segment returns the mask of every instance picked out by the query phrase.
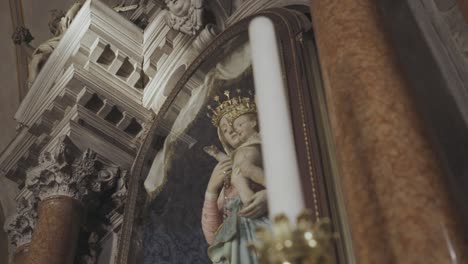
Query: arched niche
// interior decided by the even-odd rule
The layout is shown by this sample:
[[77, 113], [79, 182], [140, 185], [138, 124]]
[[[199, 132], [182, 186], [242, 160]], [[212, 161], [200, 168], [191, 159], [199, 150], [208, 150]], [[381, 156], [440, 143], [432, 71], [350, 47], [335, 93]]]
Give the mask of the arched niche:
[[[145, 263], [145, 247], [153, 247], [170, 255], [174, 247], [188, 242], [182, 238], [180, 241], [173, 241], [166, 231], [172, 228], [184, 227], [182, 234], [190, 235], [186, 231], [201, 234], [199, 225], [200, 219], [192, 218], [192, 211], [200, 210], [200, 198], [203, 202], [204, 192], [200, 193], [195, 191], [206, 187], [207, 179], [206, 174], [197, 174], [200, 168], [186, 164], [210, 163], [213, 168], [213, 162], [201, 152], [208, 139], [217, 137], [216, 129], [209, 126], [205, 113], [208, 99], [223, 89], [233, 89], [248, 84], [253, 77], [248, 66], [241, 67], [242, 60], [235, 66], [243, 70], [221, 81], [219, 75], [222, 71], [210, 71], [215, 67], [229, 64], [224, 60], [234, 54], [243, 54], [243, 45], [248, 42], [247, 31], [250, 21], [257, 16], [266, 16], [274, 22], [278, 37], [285, 83], [287, 87], [303, 193], [307, 208], [311, 210], [315, 218], [329, 217], [332, 221], [334, 229], [342, 237], [335, 244], [337, 263], [348, 263], [352, 250], [343, 203], [341, 199], [337, 172], [329, 130], [328, 118], [321, 77], [311, 24], [309, 17], [301, 12], [282, 8], [273, 8], [245, 18], [232, 25], [216, 38], [188, 67], [178, 79], [154, 121], [140, 150], [132, 169], [128, 195], [118, 252], [118, 263]], [[203, 87], [198, 92], [193, 90], [187, 104], [198, 98], [204, 98], [198, 106], [195, 100], [196, 114], [184, 105], [177, 105], [178, 100], [189, 82], [191, 87], [195, 84], [216, 87], [204, 92]], [[172, 220], [156, 224], [152, 222], [152, 212], [147, 209], [159, 202], [157, 213], [174, 212]], [[165, 231], [157, 236], [164, 239], [149, 245], [153, 240], [146, 239], [149, 233], [161, 228]], [[150, 185], [152, 192], [147, 192], [149, 175], [155, 176]], [[188, 259], [197, 255], [185, 250], [183, 255]], [[198, 246], [203, 247], [198, 236], [191, 233]], [[204, 81], [200, 81], [200, 71], [205, 74]], [[163, 261], [170, 263], [175, 260], [169, 257]], [[187, 185], [187, 189], [180, 189], [181, 185]], [[178, 203], [167, 204], [176, 199]], [[180, 127], [184, 120], [188, 123]], [[212, 76], [219, 76], [213, 81]], [[192, 153], [187, 156], [183, 153]]]

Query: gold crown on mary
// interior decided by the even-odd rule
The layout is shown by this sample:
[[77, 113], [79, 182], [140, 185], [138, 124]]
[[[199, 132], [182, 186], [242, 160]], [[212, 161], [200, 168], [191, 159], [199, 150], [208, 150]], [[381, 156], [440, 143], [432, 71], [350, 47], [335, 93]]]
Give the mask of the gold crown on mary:
[[[224, 95], [227, 99], [223, 102], [219, 96], [213, 96], [214, 101], [219, 105], [215, 106], [208, 105], [207, 108], [212, 112], [206, 115], [211, 119], [212, 124], [217, 128], [221, 119], [226, 116], [229, 122], [231, 123], [238, 117], [245, 114], [257, 112], [256, 105], [254, 99], [249, 97], [241, 96], [241, 89], [236, 89], [237, 94], [236, 96], [232, 96], [230, 91], [225, 91]], [[249, 95], [253, 97], [253, 94], [251, 90], [248, 90]]]

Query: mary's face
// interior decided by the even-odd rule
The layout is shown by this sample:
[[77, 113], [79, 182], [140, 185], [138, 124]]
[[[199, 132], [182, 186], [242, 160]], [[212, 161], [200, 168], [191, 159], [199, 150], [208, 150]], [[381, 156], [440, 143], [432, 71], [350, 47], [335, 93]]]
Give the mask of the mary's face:
[[234, 130], [232, 126], [229, 122], [225, 116], [220, 120], [219, 126], [220, 130], [220, 131], [227, 144], [228, 144], [234, 149], [238, 147], [240, 142], [239, 138], [237, 134]]

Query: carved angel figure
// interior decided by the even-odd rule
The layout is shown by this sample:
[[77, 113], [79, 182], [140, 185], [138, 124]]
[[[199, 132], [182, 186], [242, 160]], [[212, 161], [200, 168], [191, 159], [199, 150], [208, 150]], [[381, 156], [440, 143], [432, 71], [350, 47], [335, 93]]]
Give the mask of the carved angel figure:
[[169, 10], [168, 14], [166, 16], [166, 24], [170, 27], [174, 29], [182, 32], [189, 35], [196, 35], [203, 27], [203, 16], [204, 0], [165, 0], [165, 4], [166, 4]]
[[80, 9], [82, 5], [81, 3], [75, 3], [66, 13], [61, 10], [55, 9], [51, 11], [51, 16], [48, 24], [50, 32], [55, 36], [40, 45], [36, 48], [32, 47], [29, 43], [33, 40], [33, 38], [27, 29], [23, 27], [19, 27], [15, 32], [12, 37], [15, 44], [23, 46], [30, 57], [30, 61], [28, 67], [29, 74], [28, 77], [28, 83], [30, 87], [51, 54], [55, 49], [61, 39]]

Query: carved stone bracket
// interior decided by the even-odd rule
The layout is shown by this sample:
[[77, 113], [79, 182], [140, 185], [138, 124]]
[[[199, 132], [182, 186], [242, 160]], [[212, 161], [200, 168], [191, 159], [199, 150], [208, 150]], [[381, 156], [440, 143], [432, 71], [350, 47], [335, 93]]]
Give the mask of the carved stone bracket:
[[37, 216], [37, 212], [35, 208], [35, 202], [32, 197], [29, 199], [23, 198], [18, 202], [17, 207], [17, 213], [9, 218], [5, 221], [4, 229], [8, 235], [10, 243], [13, 247], [18, 248], [25, 245], [30, 244], [34, 228], [36, 224]]
[[203, 21], [204, 5], [204, 0], [164, 0], [169, 10], [165, 18], [167, 25], [172, 28], [179, 31], [189, 35], [195, 35], [202, 29], [204, 25]]

